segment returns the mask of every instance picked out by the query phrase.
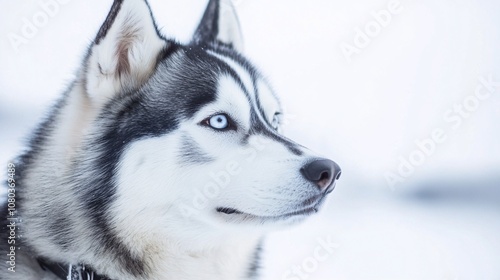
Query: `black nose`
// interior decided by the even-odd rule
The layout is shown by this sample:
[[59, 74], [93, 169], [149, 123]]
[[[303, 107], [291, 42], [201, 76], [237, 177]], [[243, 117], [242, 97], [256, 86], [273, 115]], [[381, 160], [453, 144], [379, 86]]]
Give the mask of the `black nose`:
[[339, 179], [341, 174], [341, 170], [338, 164], [330, 160], [326, 159], [317, 159], [307, 164], [301, 168], [301, 172], [305, 178], [314, 183], [318, 186], [321, 191], [327, 190], [329, 186], [333, 185], [334, 181]]

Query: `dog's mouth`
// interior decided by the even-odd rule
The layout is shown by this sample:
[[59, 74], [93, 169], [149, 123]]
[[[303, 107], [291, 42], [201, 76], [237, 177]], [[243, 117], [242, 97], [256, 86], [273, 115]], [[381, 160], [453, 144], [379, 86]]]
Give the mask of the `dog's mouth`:
[[301, 216], [314, 214], [320, 210], [316, 207], [311, 207], [295, 211], [280, 215], [270, 216], [255, 215], [253, 214], [243, 212], [233, 208], [223, 207], [220, 207], [216, 208], [216, 212], [222, 213], [228, 215], [239, 216], [242, 218], [251, 218], [255, 219], [255, 218], [267, 220], [275, 220], [284, 219], [296, 216]]
[[222, 207], [218, 207], [216, 210], [217, 212], [226, 214], [230, 215], [235, 214], [244, 214], [244, 213], [240, 211], [233, 208]]
[[[294, 217], [304, 216], [308, 216], [317, 213], [322, 204], [324, 200], [324, 196], [308, 199], [303, 203], [303, 207], [307, 205], [307, 207], [297, 210], [285, 213], [285, 214], [265, 216], [266, 215], [257, 215], [249, 213], [244, 212], [234, 208], [228, 207], [221, 207], [215, 208], [217, 212], [225, 215], [233, 217], [238, 217], [247, 220], [257, 219], [264, 220], [281, 220]], [[314, 200], [314, 203], [311, 201]]]

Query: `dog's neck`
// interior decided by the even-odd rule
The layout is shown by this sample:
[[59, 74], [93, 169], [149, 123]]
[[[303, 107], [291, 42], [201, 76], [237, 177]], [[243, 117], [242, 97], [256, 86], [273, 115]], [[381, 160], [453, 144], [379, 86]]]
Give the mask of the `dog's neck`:
[[240, 240], [234, 239], [226, 242], [225, 244], [202, 251], [190, 251], [175, 249], [168, 252], [169, 254], [157, 272], [151, 279], [180, 279], [193, 280], [197, 279], [216, 280], [254, 279], [257, 273], [258, 261], [260, 250], [259, 240], [253, 240], [245, 238]]
[[230, 227], [226, 228], [212, 224], [205, 223], [202, 219], [197, 221], [179, 217], [178, 213], [172, 210], [172, 215], [165, 218], [171, 226], [167, 230], [145, 237], [143, 232], [128, 232], [128, 241], [140, 246], [141, 250], [145, 256], [152, 256], [150, 264], [154, 271], [150, 279], [174, 279], [239, 280], [256, 279], [251, 275], [255, 274], [255, 267], [258, 261], [263, 232], [248, 229], [234, 228]]
[[[245, 280], [256, 279], [262, 236], [222, 236], [211, 238], [204, 235], [193, 239], [190, 244], [186, 244], [187, 238], [179, 239], [175, 237], [161, 238], [153, 236], [136, 243], [135, 249], [139, 251], [146, 268], [144, 277], [137, 277], [137, 279], [174, 279], [195, 280], [201, 279], [210, 280]], [[103, 268], [110, 279], [136, 279], [126, 274], [120, 274], [124, 269], [117, 264], [112, 270], [110, 266]]]
[[256, 279], [258, 275], [259, 259], [261, 248], [260, 242], [257, 243], [253, 240], [246, 239], [238, 242], [230, 241], [220, 247], [216, 247], [200, 251], [192, 251], [182, 250], [171, 242], [171, 246], [169, 250], [163, 250], [163, 258], [151, 258], [155, 260], [146, 265], [152, 269], [147, 275], [136, 277], [120, 273], [120, 267], [108, 266], [109, 275], [100, 275], [90, 267], [80, 264], [54, 263], [48, 260], [42, 258], [36, 259], [43, 270], [54, 274], [61, 279], [80, 280], [139, 279], [180, 279], [191, 280], [200, 279], [215, 280]]

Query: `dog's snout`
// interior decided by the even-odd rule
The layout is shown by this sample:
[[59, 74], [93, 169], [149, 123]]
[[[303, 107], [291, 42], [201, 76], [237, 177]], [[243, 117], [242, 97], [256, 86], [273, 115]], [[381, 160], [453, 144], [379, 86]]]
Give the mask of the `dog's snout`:
[[341, 174], [341, 170], [338, 164], [330, 160], [326, 159], [317, 159], [307, 164], [301, 168], [301, 172], [306, 179], [314, 183], [318, 186], [321, 191], [328, 189], [329, 187], [333, 185], [334, 181], [339, 179]]

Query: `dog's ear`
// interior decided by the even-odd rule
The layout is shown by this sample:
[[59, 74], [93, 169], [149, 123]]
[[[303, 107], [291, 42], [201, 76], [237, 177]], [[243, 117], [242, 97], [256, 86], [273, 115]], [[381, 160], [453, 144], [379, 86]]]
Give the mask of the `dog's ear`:
[[168, 42], [162, 38], [157, 29], [148, 4], [145, 0], [115, 0], [107, 17], [100, 29], [91, 47], [86, 63], [86, 89], [91, 98], [106, 100], [119, 92], [125, 92], [137, 88], [149, 78], [156, 66], [158, 57], [167, 46]]
[[232, 2], [234, 0], [210, 0], [199, 25], [194, 35], [193, 42], [197, 44], [204, 44], [217, 41], [233, 48], [238, 51], [242, 51], [243, 47], [243, 40], [237, 15]]

